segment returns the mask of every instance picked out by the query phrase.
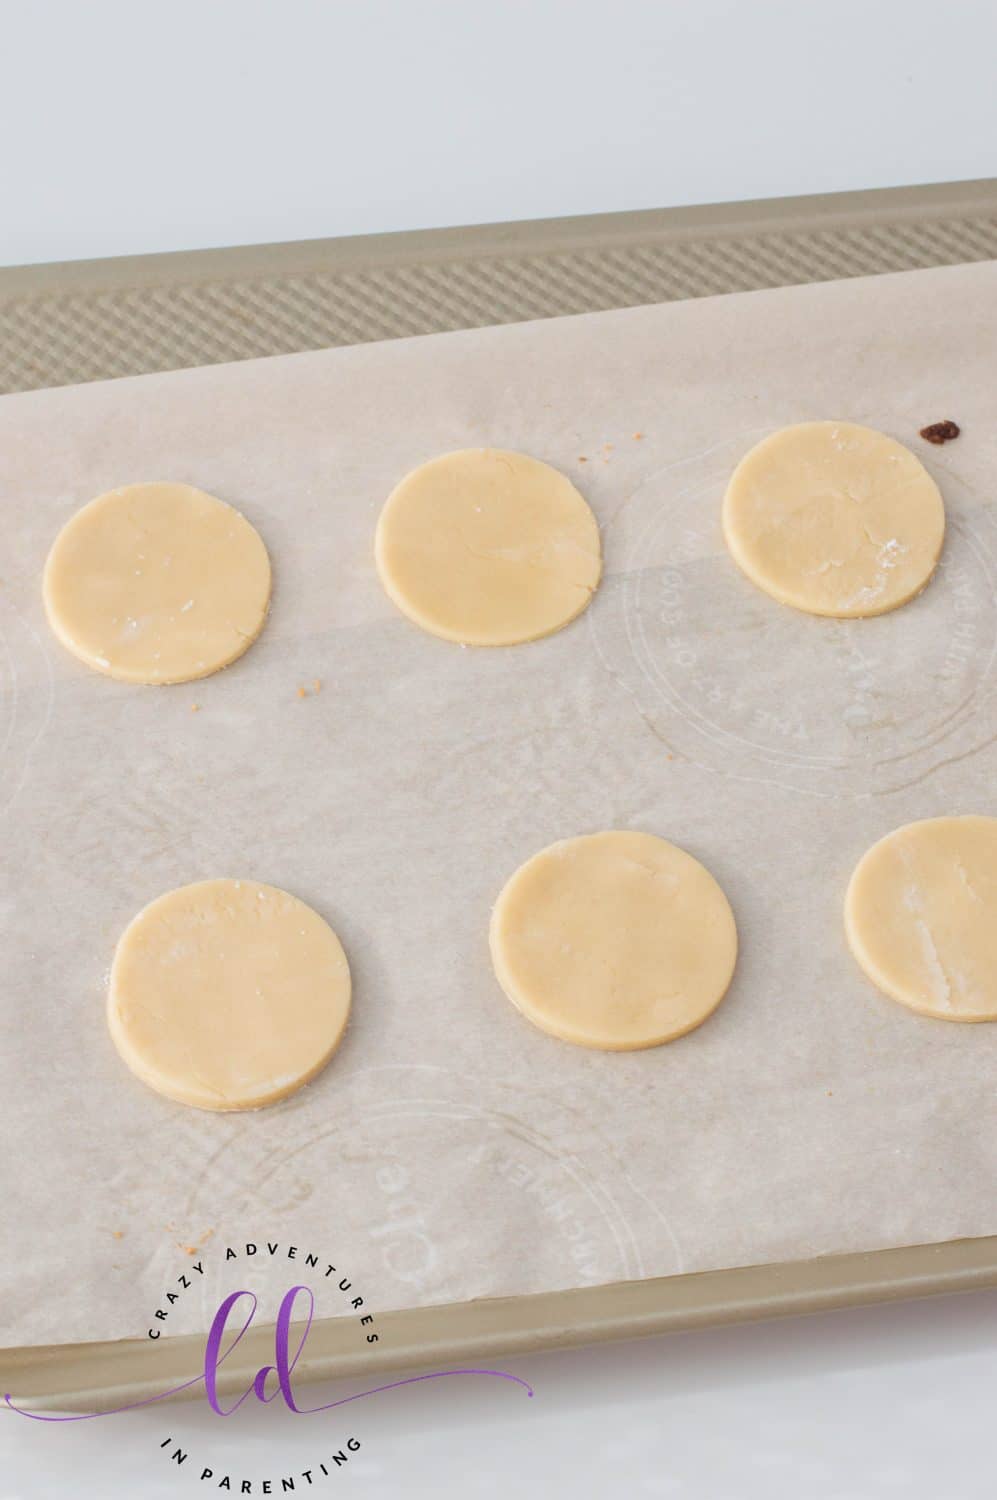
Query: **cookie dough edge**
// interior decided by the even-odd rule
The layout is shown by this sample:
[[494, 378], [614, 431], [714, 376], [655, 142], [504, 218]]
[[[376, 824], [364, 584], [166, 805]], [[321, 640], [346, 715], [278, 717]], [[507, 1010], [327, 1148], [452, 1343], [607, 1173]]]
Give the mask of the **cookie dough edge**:
[[[591, 834], [574, 836], [554, 841], [522, 862], [507, 879], [493, 905], [489, 925], [489, 947], [495, 976], [505, 996], [528, 1022], [555, 1040], [582, 1047], [588, 1050], [614, 1053], [644, 1051], [668, 1045], [702, 1026], [719, 1008], [729, 991], [735, 975], [740, 951], [740, 941], [735, 914], [725, 890], [705, 865], [678, 845], [673, 846], [699, 865], [715, 886], [722, 899], [728, 915], [733, 942], [729, 971], [712, 1006], [689, 1024], [656, 1039], [635, 1043], [598, 1042], [586, 1037], [569, 1037], [554, 1028], [517, 995], [516, 988], [500, 954], [498, 930], [503, 909], [511, 888], [521, 871], [540, 855], [574, 843], [579, 839], [600, 836]], [[603, 832], [627, 832], [633, 830], [603, 830]]]
[[252, 634], [241, 633], [238, 648], [222, 662], [182, 676], [165, 676], [151, 679], [144, 673], [113, 668], [105, 659], [89, 654], [64, 630], [52, 596], [51, 572], [57, 548], [65, 533], [88, 512], [117, 491], [134, 486], [119, 486], [96, 496], [75, 511], [60, 527], [48, 550], [42, 572], [42, 590], [43, 606], [49, 629], [67, 652], [89, 669], [112, 680], [131, 685], [156, 687], [175, 686], [202, 680], [228, 668], [241, 658], [260, 637], [269, 619], [273, 592], [273, 567], [268, 547], [257, 527], [237, 508], [219, 497], [180, 481], [135, 481], [138, 488], [148, 483], [174, 485], [194, 491], [224, 506], [252, 531], [261, 549], [266, 567], [266, 595], [258, 625]]
[[859, 933], [855, 909], [859, 898], [857, 891], [867, 863], [883, 845], [889, 843], [904, 829], [948, 821], [961, 816], [970, 817], [979, 816], [974, 814], [915, 819], [888, 832], [867, 848], [855, 866], [847, 886], [844, 903], [844, 926], [847, 945], [852, 957], [864, 977], [881, 995], [911, 1012], [927, 1019], [953, 1024], [980, 1024], [997, 1022], [997, 1014], [952, 1014], [918, 1002], [905, 993], [883, 974], [869, 953]]
[[[905, 607], [926, 590], [937, 572], [944, 548], [948, 519], [943, 496], [937, 482], [914, 452], [897, 439], [876, 429], [844, 419], [813, 419], [776, 428], [750, 447], [742, 456], [728, 478], [721, 507], [721, 526], [727, 551], [744, 576], [762, 593], [783, 606], [817, 618], [850, 620], [875, 618]], [[737, 478], [743, 466], [765, 445], [797, 427], [830, 426], [849, 426], [893, 442], [914, 458], [934, 488], [940, 506], [942, 521], [937, 550], [929, 572], [922, 582], [903, 597], [879, 608], [856, 610], [845, 613], [798, 602], [781, 591], [777, 592], [754, 572], [750, 562], [740, 549], [738, 540], [732, 528], [730, 513], [732, 506], [731, 496]]]
[[[397, 482], [382, 505], [375, 528], [374, 547], [375, 568], [382, 587], [399, 612], [418, 628], [435, 637], [468, 648], [496, 649], [528, 644], [553, 636], [579, 618], [591, 605], [602, 583], [605, 567], [601, 531], [598, 520], [589, 502], [569, 476], [545, 461], [517, 451], [487, 447], [472, 447], [450, 450], [425, 461], [406, 472]], [[469, 453], [508, 453], [550, 470], [569, 485], [587, 510], [593, 522], [597, 551], [595, 555], [597, 566], [595, 579], [591, 586], [579, 586], [583, 596], [577, 610], [548, 628], [503, 640], [471, 639], [414, 611], [405, 596], [396, 590], [385, 554], [386, 545], [384, 538], [388, 515], [397, 495], [413, 475], [430, 466]]]
[[[151, 909], [184, 887], [173, 887], [146, 903], [131, 919], [122, 931], [115, 946], [108, 982], [105, 1009], [108, 1030], [118, 1056], [135, 1078], [160, 1096], [176, 1103], [214, 1113], [244, 1113], [262, 1109], [287, 1099], [311, 1082], [326, 1068], [341, 1045], [352, 1014], [353, 980], [348, 957], [337, 932], [314, 908], [308, 908], [331, 932], [341, 951], [346, 970], [347, 995], [342, 1024], [323, 1058], [305, 1075], [288, 1088], [273, 1090], [249, 1103], [214, 1102], [221, 1097], [208, 1091], [195, 1097], [192, 1092], [163, 1082], [162, 1075], [144, 1065], [139, 1054], [132, 1049], [119, 1023], [115, 1007], [115, 973], [119, 951], [129, 932]], [[293, 894], [247, 877], [211, 877], [188, 884], [194, 887], [203, 887], [238, 879], [247, 881], [277, 895]]]

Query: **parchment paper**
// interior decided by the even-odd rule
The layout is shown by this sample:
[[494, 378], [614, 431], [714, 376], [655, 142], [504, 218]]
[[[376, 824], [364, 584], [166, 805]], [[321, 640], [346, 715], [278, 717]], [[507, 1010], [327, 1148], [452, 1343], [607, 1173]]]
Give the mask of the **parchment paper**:
[[[0, 494], [3, 506], [3, 985], [0, 1345], [141, 1336], [195, 1247], [206, 1274], [169, 1314], [168, 1333], [201, 1327], [233, 1274], [222, 1247], [270, 1242], [337, 1263], [379, 1310], [997, 1232], [995, 1113], [997, 1029], [924, 1020], [877, 994], [853, 963], [842, 936], [841, 901], [853, 865], [873, 840], [914, 817], [997, 809], [995, 789], [997, 264], [985, 264], [352, 348], [5, 398], [0, 403]], [[105, 980], [116, 938], [138, 908], [169, 887], [220, 874], [258, 878], [299, 894], [334, 924], [350, 954], [356, 1004], [345, 1044], [323, 1076], [288, 1103], [253, 1115], [216, 1116], [169, 1104], [136, 1081], [117, 1058], [104, 1023]], [[489, 906], [511, 870], [550, 840], [609, 827], [648, 829], [689, 849], [719, 877], [737, 914], [742, 953], [731, 994], [706, 1026], [668, 1047], [627, 1056], [575, 1050], [534, 1030], [499, 992], [486, 950]], [[276, 569], [272, 617], [260, 641], [230, 670], [191, 687], [135, 689], [87, 672], [47, 632], [38, 585], [49, 542], [75, 508], [108, 487], [148, 478], [190, 481], [235, 503], [263, 533]], [[463, 650], [420, 633], [383, 596], [372, 565], [372, 527], [385, 496], [407, 468], [450, 448], [482, 444], [524, 449], [573, 476], [602, 524], [608, 574], [588, 614], [549, 641], [507, 650]], [[893, 614], [860, 623], [815, 619], [776, 605], [740, 576], [723, 548], [718, 511], [728, 471], [753, 440], [784, 423], [826, 416], [868, 423], [911, 445], [941, 484], [950, 523], [942, 568], [922, 597]], [[927, 447], [917, 429], [951, 416], [964, 434], [944, 450]]]

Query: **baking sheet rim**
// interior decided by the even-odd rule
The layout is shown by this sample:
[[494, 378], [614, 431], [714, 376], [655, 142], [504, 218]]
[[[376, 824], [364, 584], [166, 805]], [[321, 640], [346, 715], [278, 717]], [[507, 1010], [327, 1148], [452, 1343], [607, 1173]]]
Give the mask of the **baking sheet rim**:
[[[355, 1317], [316, 1319], [296, 1375], [303, 1383], [357, 1376], [367, 1381], [384, 1373], [436, 1363], [449, 1368], [471, 1359], [480, 1367], [480, 1361], [711, 1326], [814, 1313], [896, 1300], [920, 1298], [997, 1286], [997, 1235], [954, 1241], [678, 1275], [521, 1296], [488, 1298], [378, 1314], [378, 1347], [362, 1347]], [[0, 1351], [3, 1393], [28, 1410], [97, 1411], [157, 1395], [168, 1387], [195, 1378], [203, 1364], [204, 1334], [192, 1334], [159, 1340], [135, 1339]], [[222, 1393], [245, 1389], [260, 1366], [272, 1360], [273, 1326], [252, 1328], [218, 1375]], [[183, 1399], [198, 1397], [197, 1385]]]

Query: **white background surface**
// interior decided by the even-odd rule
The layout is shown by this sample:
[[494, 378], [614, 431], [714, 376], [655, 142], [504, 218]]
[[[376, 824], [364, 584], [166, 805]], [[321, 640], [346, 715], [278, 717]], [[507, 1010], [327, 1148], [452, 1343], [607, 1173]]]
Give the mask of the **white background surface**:
[[[169, 6], [133, 0], [0, 0], [0, 263], [40, 261], [997, 175], [997, 9], [985, 0], [862, 0], [653, 3], [636, 0], [174, 0]], [[533, 1402], [497, 1382], [440, 1382], [373, 1399], [354, 1411], [363, 1456], [326, 1488], [368, 1495], [552, 1496], [630, 1494], [712, 1500], [880, 1500], [973, 1500], [994, 1495], [991, 1406], [997, 1383], [997, 1292], [505, 1362], [537, 1388]], [[212, 1492], [191, 1477], [162, 1473], [163, 1412], [53, 1429], [8, 1416], [0, 1426], [0, 1500], [67, 1495], [113, 1500]], [[302, 1421], [269, 1409], [226, 1424], [195, 1407], [183, 1410], [183, 1435], [218, 1457], [237, 1449], [242, 1473], [279, 1472], [302, 1452]]]
[[77, 258], [968, 178], [997, 172], [997, 8], [982, 0], [574, 0], [164, 0], [0, 0], [0, 263]]

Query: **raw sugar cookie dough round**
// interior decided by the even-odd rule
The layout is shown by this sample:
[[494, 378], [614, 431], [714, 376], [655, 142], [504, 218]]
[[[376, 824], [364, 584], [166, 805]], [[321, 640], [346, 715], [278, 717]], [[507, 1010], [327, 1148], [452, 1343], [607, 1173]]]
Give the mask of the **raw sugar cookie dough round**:
[[386, 502], [377, 527], [375, 549], [378, 572], [386, 592], [402, 612], [429, 633], [466, 645], [495, 646], [523, 643], [549, 635], [571, 622], [587, 607], [600, 581], [601, 547], [597, 522], [585, 500], [564, 474], [523, 454], [492, 449], [469, 449], [446, 454], [419, 467], [402, 480]]
[[271, 591], [271, 571], [267, 551], [255, 528], [229, 504], [186, 484], [142, 483], [115, 489], [97, 497], [73, 516], [58, 535], [46, 561], [43, 584], [45, 608], [53, 632], [74, 655], [94, 669], [122, 681], [145, 684], [170, 684], [200, 679], [232, 663], [254, 642], [265, 624]]
[[351, 982], [347, 959], [336, 934], [314, 910], [283, 890], [246, 880], [216, 879], [188, 885], [164, 894], [137, 914], [118, 942], [111, 971], [107, 1015], [112, 1038], [125, 1063], [144, 1083], [172, 1100], [212, 1111], [251, 1110], [277, 1101], [309, 1081], [326, 1065], [342, 1038], [350, 1010]]
[[700, 1025], [720, 1003], [731, 982], [738, 950], [735, 921], [725, 894], [711, 874], [693, 856], [657, 837], [639, 832], [610, 831], [557, 842], [535, 855], [510, 878], [493, 909], [489, 943], [496, 975], [508, 998], [539, 1028], [571, 1043], [608, 1050], [633, 1050], [667, 1043]]
[[780, 602], [817, 615], [844, 618], [868, 617], [891, 611], [915, 597], [929, 582], [941, 554], [945, 527], [944, 505], [936, 484], [913, 453], [885, 434], [847, 422], [815, 421], [792, 426], [772, 434], [750, 450], [734, 470], [723, 502], [723, 527], [728, 548], [741, 569], [761, 589]]
[[849, 885], [845, 905], [846, 933], [851, 950], [869, 979], [888, 996], [918, 1012], [949, 1021], [978, 1022], [997, 1019], [997, 819], [982, 815], [932, 818], [903, 826], [872, 846], [858, 864]]

